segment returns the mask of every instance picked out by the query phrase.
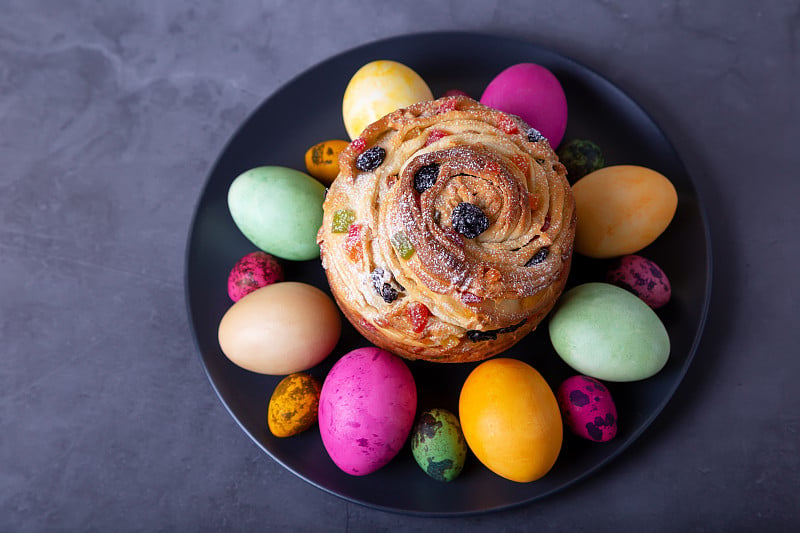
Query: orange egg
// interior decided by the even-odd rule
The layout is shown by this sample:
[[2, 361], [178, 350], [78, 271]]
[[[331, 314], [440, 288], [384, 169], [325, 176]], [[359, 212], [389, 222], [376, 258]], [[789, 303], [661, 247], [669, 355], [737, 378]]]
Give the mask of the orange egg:
[[596, 170], [576, 182], [572, 188], [576, 204], [577, 222], [574, 249], [580, 254], [594, 258], [608, 258], [632, 254], [646, 247], [658, 238], [670, 223], [676, 211], [678, 198], [673, 184], [662, 174], [644, 167], [632, 165], [615, 165]]
[[287, 437], [295, 435], [306, 430], [317, 422], [319, 401], [321, 388], [319, 381], [312, 376], [304, 373], [294, 373], [284, 378], [276, 387], [271, 397], [268, 408], [268, 426], [273, 435], [280, 437]]
[[343, 140], [329, 140], [315, 144], [305, 152], [305, 162], [306, 168], [309, 174], [327, 186], [331, 184], [338, 174], [339, 170], [338, 157], [342, 150], [347, 147], [349, 143]]
[[519, 360], [507, 358], [498, 358], [486, 361], [475, 368], [469, 375], [462, 388], [459, 400], [459, 414], [463, 432], [468, 445], [476, 457], [490, 470], [503, 477], [516, 482], [529, 482], [541, 478], [552, 468], [560, 452], [563, 439], [562, 420], [554, 393], [541, 374], [529, 365]]

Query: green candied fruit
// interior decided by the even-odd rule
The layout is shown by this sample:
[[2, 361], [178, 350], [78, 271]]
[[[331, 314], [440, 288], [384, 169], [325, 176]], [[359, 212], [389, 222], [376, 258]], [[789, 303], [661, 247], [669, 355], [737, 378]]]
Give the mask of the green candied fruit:
[[409, 259], [414, 254], [415, 248], [404, 232], [400, 231], [391, 236], [390, 241], [393, 246], [402, 259]]
[[573, 139], [563, 145], [556, 151], [561, 163], [566, 167], [568, 180], [573, 183], [588, 174], [605, 166], [605, 161], [600, 147], [595, 143], [589, 140], [581, 139]]
[[334, 212], [332, 223], [332, 233], [347, 233], [350, 226], [355, 221], [355, 213], [349, 209], [342, 209]]

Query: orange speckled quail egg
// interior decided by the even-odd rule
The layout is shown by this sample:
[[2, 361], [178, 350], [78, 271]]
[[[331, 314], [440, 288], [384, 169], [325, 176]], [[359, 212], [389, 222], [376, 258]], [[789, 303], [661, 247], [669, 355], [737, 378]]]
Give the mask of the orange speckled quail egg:
[[346, 88], [343, 99], [342, 110], [345, 127], [351, 139], [357, 138], [365, 127], [393, 111], [419, 102], [433, 100], [433, 95], [427, 84], [414, 70], [399, 62], [387, 60], [377, 60], [364, 65], [353, 75]]
[[268, 411], [268, 427], [272, 434], [278, 437], [289, 437], [300, 433], [308, 429], [318, 421], [318, 409], [321, 385], [317, 379], [306, 373], [294, 373], [281, 380], [274, 390], [269, 402]]
[[347, 141], [334, 139], [315, 144], [306, 151], [305, 156], [305, 162], [306, 168], [309, 174], [328, 187], [337, 176], [339, 171], [339, 165], [338, 161], [339, 155], [349, 144]]

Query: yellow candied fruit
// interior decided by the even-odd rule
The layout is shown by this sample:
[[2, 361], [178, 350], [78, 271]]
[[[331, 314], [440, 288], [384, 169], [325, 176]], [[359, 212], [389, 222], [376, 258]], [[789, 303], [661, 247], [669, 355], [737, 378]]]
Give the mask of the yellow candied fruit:
[[331, 231], [334, 233], [347, 233], [351, 225], [355, 219], [355, 212], [349, 209], [342, 209], [334, 212]]
[[393, 246], [402, 259], [408, 259], [415, 253], [415, 249], [408, 237], [404, 232], [400, 231], [391, 236], [390, 241]]

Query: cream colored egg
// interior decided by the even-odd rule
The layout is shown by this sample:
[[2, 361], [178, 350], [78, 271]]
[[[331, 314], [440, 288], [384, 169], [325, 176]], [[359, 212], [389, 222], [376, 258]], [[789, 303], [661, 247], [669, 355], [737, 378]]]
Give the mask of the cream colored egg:
[[357, 138], [365, 127], [394, 110], [420, 102], [433, 100], [432, 92], [424, 80], [413, 70], [399, 62], [388, 60], [378, 60], [366, 64], [355, 73], [345, 90], [342, 109], [345, 127], [351, 139]]
[[651, 169], [633, 165], [618, 165], [603, 168], [590, 173], [575, 183], [572, 188], [575, 200], [578, 221], [576, 226], [575, 249], [580, 254], [594, 258], [608, 258], [632, 254], [646, 247], [656, 240], [669, 225], [676, 211], [678, 199], [676, 189], [667, 177]]
[[286, 375], [310, 369], [326, 358], [337, 344], [341, 331], [341, 322], [338, 308], [329, 296], [314, 286], [298, 282], [279, 282], [256, 290], [236, 302], [224, 315], [219, 325], [218, 336], [220, 346], [224, 354], [238, 366], [254, 372], [272, 375]]

